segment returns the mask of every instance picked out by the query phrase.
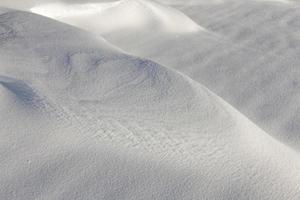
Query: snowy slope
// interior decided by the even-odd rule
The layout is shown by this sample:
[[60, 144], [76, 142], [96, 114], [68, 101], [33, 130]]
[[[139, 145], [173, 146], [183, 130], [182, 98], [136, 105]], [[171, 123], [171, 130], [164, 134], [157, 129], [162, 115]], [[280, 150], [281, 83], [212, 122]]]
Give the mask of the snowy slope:
[[[121, 0], [121, 1], [106, 3], [69, 4], [57, 3], [42, 4], [42, 5], [34, 7], [30, 10], [36, 13], [44, 15], [85, 29], [104, 34], [113, 31], [121, 32], [128, 29], [145, 34], [157, 34], [157, 32], [168, 32], [183, 33], [196, 32], [201, 30], [201, 27], [180, 12], [169, 7], [158, 4], [157, 3], [145, 0]], [[153, 30], [149, 33], [148, 32], [149, 28]], [[97, 20], [90, 20], [95, 19]]]
[[[136, 31], [140, 28], [130, 29], [130, 25], [118, 32], [119, 23], [113, 23], [114, 29], [108, 29], [100, 24], [103, 18], [97, 18], [98, 30], [84, 26], [93, 18], [86, 17], [76, 25], [80, 27], [85, 28], [94, 33], [103, 35], [108, 40], [131, 54], [149, 58], [163, 64], [174, 68], [186, 74], [198, 82], [202, 83], [232, 104], [271, 135], [298, 149], [300, 144], [298, 131], [300, 122], [299, 113], [299, 79], [300, 75], [298, 54], [299, 30], [297, 22], [299, 10], [297, 2], [265, 1], [247, 0], [249, 1], [225, 1], [209, 4], [199, 1], [199, 5], [184, 6], [180, 9], [204, 27], [206, 31], [200, 31], [192, 33], [179, 35], [173, 32], [157, 34], [144, 34], [154, 31], [151, 26], [141, 26], [142, 32]], [[128, 13], [122, 13], [123, 17], [121, 21], [129, 17]], [[114, 8], [124, 8], [118, 3], [114, 3]], [[114, 18], [114, 14], [109, 12], [110, 16], [117, 22], [118, 18]], [[33, 10], [43, 14], [43, 9]], [[107, 32], [99, 31], [103, 27]], [[56, 18], [65, 22], [69, 20]], [[185, 26], [181, 26], [181, 30], [185, 30]], [[43, 6], [44, 10], [50, 6]], [[97, 9], [98, 14], [103, 12]], [[169, 18], [173, 17], [169, 12]], [[50, 9], [46, 11], [53, 13]]]
[[[192, 75], [194, 79], [203, 80], [203, 77], [214, 76], [218, 75], [218, 80], [219, 84], [207, 79], [205, 84], [227, 100], [245, 114], [270, 133], [299, 149], [300, 101], [300, 90], [299, 83], [300, 79], [299, 58], [299, 48], [300, 40], [299, 36], [300, 30], [298, 20], [300, 16], [299, 7], [299, 1], [249, 1], [243, 2], [237, 1], [225, 2], [219, 6], [186, 8], [183, 11], [209, 30], [214, 32], [222, 36], [230, 43], [238, 47], [233, 50], [225, 52], [222, 55], [211, 59], [205, 70], [195, 68], [187, 73]], [[228, 73], [224, 76], [223, 71]], [[221, 69], [218, 65], [222, 65]]]
[[0, 186], [0, 199], [159, 199], [298, 199], [300, 189], [299, 158], [296, 153], [261, 130], [228, 104], [201, 85], [184, 75], [146, 59], [126, 55], [102, 39], [68, 25], [26, 12], [10, 11], [0, 16], [0, 103], [0, 135], [1, 139]]

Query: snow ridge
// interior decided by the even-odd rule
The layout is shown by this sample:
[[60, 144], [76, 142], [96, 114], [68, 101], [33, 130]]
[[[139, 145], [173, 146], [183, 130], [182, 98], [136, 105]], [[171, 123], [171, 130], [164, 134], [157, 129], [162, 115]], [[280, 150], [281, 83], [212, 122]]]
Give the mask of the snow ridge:
[[[35, 7], [31, 9], [32, 12], [50, 17], [58, 20], [67, 23], [89, 30], [97, 30], [98, 33], [108, 33], [112, 31], [122, 31], [122, 29], [131, 28], [141, 31], [145, 29], [149, 30], [148, 27], [152, 27], [153, 30], [158, 31], [178, 33], [190, 33], [205, 30], [182, 13], [170, 7], [164, 6], [154, 2], [146, 0], [122, 0], [117, 2], [107, 3], [93, 3], [73, 5], [58, 3], [48, 4]], [[87, 25], [86, 21], [90, 21]], [[92, 19], [98, 19], [96, 20], [90, 20]]]
[[0, 16], [1, 26], [8, 26], [16, 34], [8, 40], [6, 35], [0, 35], [4, 42], [0, 46], [0, 59], [5, 65], [0, 64], [1, 102], [7, 100], [7, 90], [22, 101], [38, 105], [41, 99], [49, 105], [41, 112], [33, 113], [31, 107], [24, 105], [18, 107], [10, 102], [10, 106], [1, 106], [0, 122], [0, 153], [2, 160], [0, 164], [0, 199], [166, 199], [272, 199], [276, 200], [299, 198], [300, 177], [299, 173], [300, 163], [298, 155], [286, 146], [272, 138], [231, 106], [206, 88], [185, 75], [147, 59], [131, 56], [117, 50], [103, 39], [69, 25], [37, 15], [25, 12], [13, 11]]

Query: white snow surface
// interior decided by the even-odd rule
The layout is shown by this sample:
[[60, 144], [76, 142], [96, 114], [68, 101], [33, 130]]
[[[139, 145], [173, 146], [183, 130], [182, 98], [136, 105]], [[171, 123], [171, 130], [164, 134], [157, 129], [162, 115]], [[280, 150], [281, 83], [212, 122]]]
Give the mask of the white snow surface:
[[[245, 55], [259, 56], [240, 45], [221, 42], [219, 36], [229, 29], [218, 29], [215, 21], [195, 13], [198, 8], [211, 12], [207, 7], [185, 7], [181, 9], [196, 21], [204, 20], [208, 31], [179, 31], [180, 27], [200, 27], [178, 10], [147, 1], [114, 2], [110, 7], [101, 7], [100, 13], [106, 12], [107, 19], [111, 19], [108, 9], [116, 15], [114, 27], [98, 19], [88, 24], [89, 14], [94, 17], [99, 15], [99, 4], [77, 5], [67, 8], [55, 7], [60, 16], [81, 29], [33, 13], [4, 9], [0, 10], [0, 200], [52, 199], [106, 199], [159, 199], [189, 200], [206, 199], [258, 199], [265, 200], [300, 199], [300, 155], [287, 145], [264, 131], [233, 107], [211, 91], [207, 87], [228, 99], [236, 97], [235, 89], [240, 96], [239, 89], [251, 89], [252, 84], [229, 75], [238, 72], [242, 61], [246, 67], [241, 69], [246, 75], [255, 74], [260, 67], [250, 68]], [[264, 71], [259, 71], [260, 76], [251, 76], [257, 83], [265, 73], [272, 77], [271, 68], [276, 75], [298, 74], [293, 61], [283, 70], [264, 63]], [[152, 22], [160, 29], [158, 35], [139, 35], [151, 29]], [[291, 99], [286, 112], [290, 112], [299, 102], [297, 98], [289, 93]], [[140, 22], [127, 20], [132, 7], [135, 15], [140, 17]], [[289, 87], [271, 84], [271, 88], [279, 93]], [[129, 44], [134, 41], [133, 30], [137, 30], [135, 44]], [[238, 86], [232, 88], [225, 80]], [[272, 56], [265, 59], [273, 60], [275, 56], [271, 50]], [[137, 2], [142, 2], [142, 7], [135, 7]], [[252, 108], [257, 106], [257, 101], [253, 100]], [[151, 13], [144, 13], [144, 9], [151, 9]], [[114, 43], [117, 47], [104, 39], [101, 35]], [[197, 61], [199, 55], [205, 62]], [[49, 7], [45, 11], [54, 14]], [[249, 94], [257, 98], [255, 91]], [[116, 33], [121, 25], [122, 32]], [[78, 13], [81, 8], [87, 11]], [[127, 51], [138, 56], [128, 55]], [[148, 59], [154, 59], [162, 65]], [[232, 39], [235, 34], [228, 34]], [[94, 23], [91, 28], [86, 26]], [[242, 38], [246, 45], [247, 39]]]
[[[107, 13], [114, 21], [113, 28], [106, 28], [104, 32], [100, 24], [107, 22], [107, 18], [97, 17], [98, 28], [92, 28], [85, 26], [95, 17], [87, 17], [75, 25], [102, 36], [125, 51], [138, 56], [145, 57], [167, 66], [172, 67], [184, 73], [193, 79], [203, 84], [223, 98], [256, 123], [271, 135], [294, 148], [299, 150], [300, 146], [299, 128], [300, 124], [300, 91], [299, 82], [300, 72], [298, 55], [300, 41], [299, 36], [300, 30], [297, 22], [300, 16], [299, 3], [295, 1], [283, 3], [278, 1], [250, 0], [245, 1], [231, 0], [213, 4], [202, 4], [199, 0], [198, 5], [179, 7], [182, 11], [203, 27], [204, 31], [192, 32], [188, 34], [178, 34], [174, 32], [160, 32], [150, 26], [142, 26], [141, 30], [132, 27], [126, 23], [121, 26], [114, 14]], [[123, 13], [121, 22], [131, 16], [127, 13]], [[115, 8], [124, 8], [119, 3], [114, 2]], [[70, 11], [69, 20], [77, 21]], [[148, 21], [154, 21], [155, 16], [149, 16]], [[55, 18], [64, 22], [69, 23], [67, 19]], [[180, 27], [185, 31], [184, 22]], [[106, 6], [112, 3], [101, 3]], [[166, 12], [171, 19], [172, 14]], [[48, 13], [54, 13], [49, 8]], [[43, 6], [44, 10], [50, 6]], [[99, 8], [97, 13], [102, 13]], [[73, 7], [69, 5], [67, 9]], [[43, 10], [39, 10], [41, 15]]]
[[112, 31], [122, 32], [124, 29], [128, 29], [136, 31], [138, 30], [144, 34], [146, 34], [144, 30], [153, 29], [150, 33], [154, 34], [158, 31], [177, 33], [187, 33], [200, 31], [202, 28], [182, 13], [170, 7], [164, 6], [157, 3], [145, 0], [121, 0], [121, 1], [101, 3], [74, 4], [56, 3], [43, 4], [39, 6], [36, 6], [30, 9], [32, 12], [53, 18], [94, 32], [101, 33], [108, 33]]

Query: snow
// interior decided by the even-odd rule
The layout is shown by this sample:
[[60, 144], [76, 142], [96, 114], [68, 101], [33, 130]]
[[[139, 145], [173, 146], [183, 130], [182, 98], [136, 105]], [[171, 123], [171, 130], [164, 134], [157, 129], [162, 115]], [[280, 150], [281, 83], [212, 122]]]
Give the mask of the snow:
[[[278, 139], [294, 148], [299, 149], [300, 141], [298, 135], [299, 119], [299, 76], [300, 72], [298, 66], [299, 60], [296, 56], [299, 52], [298, 43], [299, 43], [297, 18], [299, 18], [297, 3], [289, 4], [284, 4], [268, 1], [255, 1], [249, 0], [244, 2], [236, 1], [225, 1], [221, 4], [201, 4], [197, 6], [187, 6], [182, 8], [183, 12], [190, 16], [202, 26], [204, 31], [178, 35], [174, 32], [154, 32], [152, 26], [141, 26], [143, 31], [137, 31], [138, 27], [131, 29], [129, 23], [122, 24], [128, 27], [120, 26], [114, 14], [107, 13], [114, 21], [115, 29], [105, 28], [105, 32], [97, 28], [92, 28], [84, 26], [95, 17], [87, 17], [75, 25], [88, 30], [96, 35], [101, 35], [113, 44], [134, 55], [145, 57], [167, 66], [172, 67], [186, 74], [195, 80], [203, 84], [226, 100], [270, 134]], [[98, 17], [97, 24], [104, 23], [108, 20]], [[129, 13], [122, 13], [125, 18], [130, 17]], [[172, 13], [165, 12], [172, 19]], [[153, 19], [147, 21], [154, 21], [155, 16], [149, 16]], [[62, 22], [69, 22], [63, 18]]]
[[[284, 71], [277, 66], [273, 67], [266, 62], [258, 67], [257, 63], [247, 64], [253, 58], [262, 59], [255, 50], [268, 47], [257, 45], [252, 52], [246, 48], [257, 34], [244, 38], [237, 37], [228, 29], [215, 25], [217, 17], [205, 18], [205, 11], [214, 14], [209, 8], [219, 8], [218, 13], [223, 11], [221, 4], [207, 7], [186, 7], [181, 9], [205, 27], [210, 31], [192, 31], [188, 28], [195, 23], [181, 12], [158, 3], [140, 0], [111, 3], [94, 3], [69, 5], [60, 3], [41, 5], [32, 9], [56, 20], [27, 12], [1, 9], [0, 24], [0, 200], [53, 199], [179, 199], [249, 199], [276, 200], [300, 198], [300, 165], [299, 154], [287, 144], [273, 136], [273, 132], [265, 131], [220, 97], [228, 99], [242, 96], [241, 90], [246, 90], [252, 98], [272, 102], [266, 98], [268, 91], [257, 96], [257, 87], [263, 88], [264, 84], [253, 87], [251, 80], [258, 82], [269, 76], [279, 80], [269, 86], [271, 91], [281, 93], [288, 88], [290, 78], [294, 73], [296, 82], [298, 70], [292, 66], [296, 62], [287, 63]], [[291, 99], [286, 106], [286, 115], [277, 115], [282, 121], [298, 104], [295, 85], [295, 97], [291, 92], [284, 96]], [[101, 18], [88, 22], [104, 13], [112, 20], [111, 12], [115, 17], [115, 24], [103, 23]], [[152, 32], [151, 23], [161, 26], [157, 35], [139, 35], [143, 32]], [[254, 100], [250, 108], [238, 104], [237, 108], [248, 114], [244, 109], [256, 108], [259, 101]], [[229, 20], [231, 15], [246, 12], [243, 8], [224, 17], [222, 22]], [[221, 39], [224, 34], [240, 44], [233, 44]], [[142, 18], [130, 21], [130, 13]], [[272, 50], [268, 59], [275, 57]], [[230, 3], [227, 8], [231, 6], [244, 6]], [[279, 36], [286, 33], [278, 29]], [[245, 66], [240, 73], [241, 63]], [[136, 31], [136, 37], [129, 34]], [[262, 65], [265, 71], [258, 71]], [[244, 75], [253, 78], [245, 80]], [[57, 19], [71, 24], [60, 23]], [[286, 61], [279, 58], [275, 62]], [[284, 80], [281, 75], [290, 77]], [[195, 10], [203, 11], [199, 15]], [[287, 84], [278, 84], [285, 80]], [[210, 90], [218, 92], [219, 96]], [[121, 26], [122, 32], [117, 31]], [[257, 4], [252, 2], [248, 6]], [[149, 13], [143, 11], [151, 9]], [[243, 100], [251, 97], [245, 96]]]
[[[35, 13], [44, 15], [88, 30], [92, 30], [101, 33], [107, 33], [113, 31], [122, 31], [122, 29], [131, 29], [137, 31], [137, 30], [141, 31], [151, 26], [153, 30], [153, 34], [158, 31], [177, 33], [187, 33], [200, 31], [202, 28], [180, 12], [174, 9], [153, 2], [141, 0], [122, 0], [117, 2], [101, 3], [74, 4], [55, 3], [45, 4], [31, 8], [30, 10]], [[101, 20], [90, 20], [95, 18]], [[89, 23], [85, 22], [89, 21]]]

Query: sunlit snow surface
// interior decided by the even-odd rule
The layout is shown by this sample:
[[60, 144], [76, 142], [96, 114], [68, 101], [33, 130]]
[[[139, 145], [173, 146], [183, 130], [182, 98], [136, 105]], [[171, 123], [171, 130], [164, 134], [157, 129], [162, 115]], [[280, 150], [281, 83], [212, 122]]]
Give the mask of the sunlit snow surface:
[[173, 1], [173, 7], [150, 1], [138, 0], [124, 0], [115, 2], [80, 2], [73, 3], [69, 1], [41, 3], [30, 9], [33, 13], [0, 8], [0, 200], [56, 199], [73, 200], [97, 199], [114, 200], [124, 199], [163, 200], [205, 200], [246, 200], [250, 199], [269, 200], [300, 200], [300, 159], [297, 150], [300, 145], [298, 138], [300, 94], [299, 79], [299, 14], [296, 2], [290, 3], [251, 0], [243, 1], [232, 0], [212, 1]]
[[[157, 31], [162, 30], [168, 32], [183, 33], [196, 32], [201, 30], [202, 28], [191, 20], [186, 16], [176, 10], [153, 2], [134, 0], [121, 0], [121, 1], [105, 3], [95, 3], [71, 5], [60, 3], [55, 3], [38, 6], [31, 9], [32, 12], [53, 18], [70, 24], [79, 26], [88, 30], [92, 29], [102, 33], [106, 33], [111, 31], [120, 30], [124, 28], [142, 29], [148, 27], [152, 27]], [[86, 24], [86, 19], [91, 21]], [[95, 20], [91, 20], [89, 19], [97, 19]]]
[[[106, 3], [94, 3], [80, 4], [70, 5], [62, 3], [56, 2], [58, 3], [52, 3], [44, 5], [42, 5], [31, 8], [31, 11], [35, 13], [44, 15], [53, 18], [61, 18], [73, 16], [79, 16], [97, 13], [97, 12], [101, 12], [104, 10], [117, 5], [118, 4], [120, 4], [120, 2]], [[140, 19], [135, 19], [138, 20]]]

